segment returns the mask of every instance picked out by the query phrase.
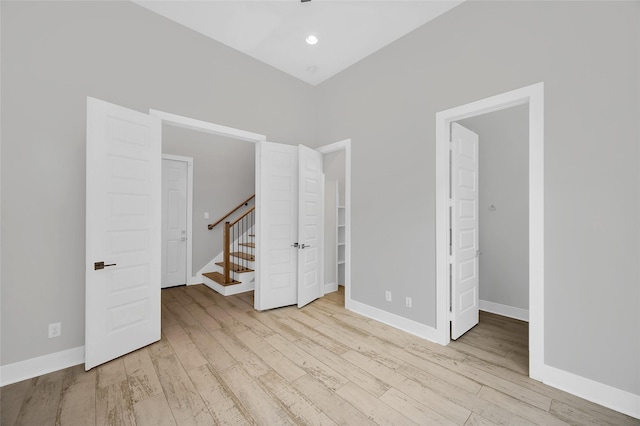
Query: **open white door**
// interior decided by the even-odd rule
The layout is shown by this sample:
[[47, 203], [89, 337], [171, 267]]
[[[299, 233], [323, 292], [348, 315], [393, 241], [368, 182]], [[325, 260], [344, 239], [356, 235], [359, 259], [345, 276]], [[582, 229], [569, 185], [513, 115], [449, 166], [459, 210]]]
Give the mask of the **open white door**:
[[85, 369], [89, 369], [160, 339], [161, 211], [161, 121], [157, 118], [89, 97], [87, 101], [86, 246], [86, 284]]
[[324, 253], [324, 185], [323, 158], [322, 154], [303, 145], [299, 145], [299, 184], [298, 215], [299, 219], [298, 234], [298, 291], [297, 300], [299, 308], [322, 296], [323, 273], [324, 269], [323, 261]]
[[298, 147], [264, 141], [259, 143], [258, 150], [259, 173], [257, 173], [256, 196], [256, 205], [260, 211], [256, 239], [258, 252], [256, 256], [258, 261], [257, 272], [259, 276], [256, 291], [256, 309], [264, 310], [296, 304], [297, 300], [297, 248], [292, 245], [296, 241], [298, 229]]
[[187, 254], [187, 181], [188, 165], [187, 161], [181, 161], [164, 158], [162, 162], [162, 274], [161, 287], [164, 288], [179, 285], [187, 284], [187, 272], [186, 268]]
[[452, 161], [451, 175], [452, 205], [451, 223], [452, 231], [451, 236], [452, 256], [451, 303], [452, 317], [451, 338], [455, 340], [478, 323], [479, 319], [479, 303], [478, 224], [478, 135], [456, 123], [452, 123], [452, 147], [451, 151]]
[[301, 307], [322, 295], [324, 204], [324, 178], [322, 166], [322, 154], [304, 146], [300, 147], [263, 141], [258, 146], [256, 196], [256, 206], [259, 211], [256, 232], [257, 254], [256, 309], [263, 310], [296, 304]]

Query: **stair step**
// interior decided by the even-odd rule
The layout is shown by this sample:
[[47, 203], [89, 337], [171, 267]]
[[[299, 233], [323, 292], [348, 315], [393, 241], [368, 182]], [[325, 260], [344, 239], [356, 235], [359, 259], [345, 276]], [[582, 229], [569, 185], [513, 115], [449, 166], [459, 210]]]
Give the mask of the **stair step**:
[[247, 242], [249, 243], [241, 243], [238, 245], [243, 246], [254, 248], [256, 247], [255, 243], [251, 242]]
[[229, 283], [225, 283], [224, 280], [224, 276], [222, 273], [216, 272], [210, 272], [208, 273], [203, 273], [203, 275], [221, 285], [226, 286], [237, 284], [241, 284], [239, 281], [233, 280]]
[[[232, 271], [237, 273], [254, 272], [254, 270], [242, 266], [234, 263], [230, 263], [230, 266]], [[224, 268], [224, 262], [217, 262], [216, 265], [220, 266], [220, 267]]]
[[231, 255], [232, 256], [240, 258], [245, 260], [254, 261], [255, 259], [256, 258], [252, 255], [247, 253], [241, 252], [232, 252]]

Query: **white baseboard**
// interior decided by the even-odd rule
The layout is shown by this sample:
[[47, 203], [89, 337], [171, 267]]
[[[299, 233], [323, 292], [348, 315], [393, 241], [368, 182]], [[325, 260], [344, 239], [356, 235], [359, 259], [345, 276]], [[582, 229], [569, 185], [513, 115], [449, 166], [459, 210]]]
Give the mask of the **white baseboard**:
[[514, 307], [493, 302], [483, 300], [479, 300], [479, 308], [480, 310], [519, 320], [529, 322], [529, 310]]
[[336, 283], [327, 283], [329, 284], [324, 284], [324, 289], [323, 287], [324, 294], [331, 293], [329, 292], [334, 292], [338, 290], [338, 284]]
[[437, 336], [436, 329], [434, 328], [417, 322], [388, 312], [350, 299], [345, 305], [346, 308], [354, 312], [417, 336], [433, 342], [437, 343]]
[[80, 364], [85, 363], [85, 350], [84, 345], [74, 348], [30, 359], [6, 365], [0, 366], [0, 387], [35, 377]]
[[632, 393], [609, 386], [557, 368], [545, 365], [543, 383], [614, 410], [636, 418], [640, 419], [640, 396]]
[[203, 284], [220, 294], [224, 296], [228, 296], [250, 291], [255, 290], [255, 280], [250, 281], [239, 284], [228, 286], [223, 286], [212, 280], [208, 278], [203, 276]]
[[203, 279], [201, 275], [199, 276], [194, 276], [189, 279], [187, 285], [194, 285], [201, 284], [203, 283]]

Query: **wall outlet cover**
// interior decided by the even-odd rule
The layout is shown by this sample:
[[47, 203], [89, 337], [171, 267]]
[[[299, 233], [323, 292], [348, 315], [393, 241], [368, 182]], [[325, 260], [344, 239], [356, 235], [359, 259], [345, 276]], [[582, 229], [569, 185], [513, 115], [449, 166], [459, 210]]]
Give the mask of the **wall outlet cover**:
[[48, 337], [50, 338], [57, 337], [61, 335], [61, 324], [62, 323], [58, 322], [57, 323], [53, 323], [49, 324], [48, 333]]

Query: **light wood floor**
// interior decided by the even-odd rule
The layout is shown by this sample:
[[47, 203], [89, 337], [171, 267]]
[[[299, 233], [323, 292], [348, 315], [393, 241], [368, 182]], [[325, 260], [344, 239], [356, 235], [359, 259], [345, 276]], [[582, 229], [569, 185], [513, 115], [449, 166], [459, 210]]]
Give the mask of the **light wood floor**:
[[259, 313], [253, 310], [253, 293], [224, 298], [202, 285], [162, 290], [162, 340], [85, 373], [80, 365], [1, 388], [1, 425], [177, 425], [251, 424], [266, 425], [309, 424], [317, 425], [418, 424], [473, 425], [506, 424], [639, 425], [638, 421], [527, 378], [527, 323], [482, 313], [480, 324], [449, 347], [438, 346], [343, 309], [344, 292], [332, 293], [300, 310], [290, 307]]

